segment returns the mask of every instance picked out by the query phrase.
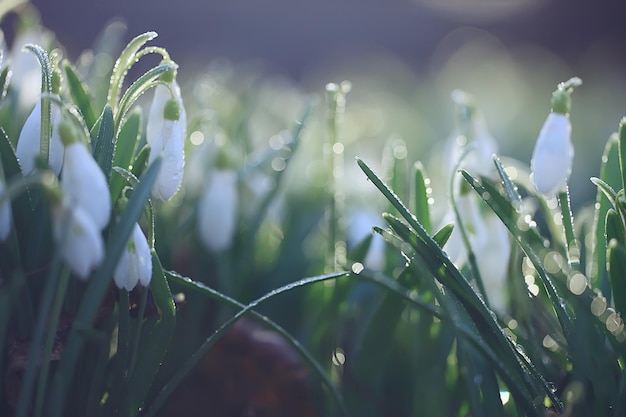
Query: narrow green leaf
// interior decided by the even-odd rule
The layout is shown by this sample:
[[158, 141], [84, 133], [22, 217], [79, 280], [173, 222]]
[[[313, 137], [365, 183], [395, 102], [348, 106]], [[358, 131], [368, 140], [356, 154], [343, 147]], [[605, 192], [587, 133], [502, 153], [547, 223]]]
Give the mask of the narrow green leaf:
[[623, 245], [626, 245], [626, 231], [624, 230], [624, 226], [617, 212], [613, 209], [608, 209], [605, 222], [605, 238], [607, 243], [614, 239]]
[[[596, 267], [591, 269], [590, 279], [593, 286], [601, 289], [603, 295], [610, 299], [611, 295], [610, 284], [606, 267], [606, 263], [607, 243], [604, 239], [606, 213], [612, 204], [615, 209], [617, 198], [615, 192], [607, 194], [609, 201], [603, 197], [603, 193], [611, 190], [618, 189], [621, 185], [621, 173], [619, 160], [618, 141], [617, 133], [611, 136], [607, 142], [603, 153], [599, 179], [602, 183], [597, 180], [591, 179], [598, 188], [596, 199], [596, 210], [594, 220], [594, 231], [593, 256]], [[604, 183], [608, 186], [604, 188]], [[608, 196], [612, 194], [613, 198]]]
[[617, 200], [617, 194], [613, 188], [608, 184], [599, 178], [595, 177], [591, 177], [590, 179], [593, 184], [597, 187], [600, 192], [602, 192], [613, 205], [615, 208]]
[[65, 60], [64, 67], [67, 83], [71, 97], [82, 115], [88, 129], [92, 128], [97, 121], [96, 114], [93, 108], [92, 103], [93, 99], [89, 93], [86, 86], [80, 78], [77, 72], [70, 62], [66, 61]]
[[47, 52], [38, 45], [28, 44], [23, 47], [34, 54], [38, 60], [41, 67], [42, 76], [41, 97], [41, 127], [40, 150], [40, 155], [44, 161], [49, 161], [49, 156], [50, 138], [52, 133], [51, 116], [51, 105], [48, 96], [51, 92], [52, 67]]
[[502, 165], [500, 159], [494, 155], [493, 160], [500, 178], [501, 178], [504, 189], [513, 205], [515, 209], [519, 209], [522, 205], [522, 199], [518, 191], [517, 187], [511, 180], [509, 176]]
[[0, 72], [0, 101], [4, 99], [6, 95], [8, 86], [9, 85], [10, 77], [9, 67], [5, 66]]
[[161, 165], [161, 159], [157, 158], [146, 172], [138, 186], [134, 190], [118, 221], [113, 227], [107, 243], [105, 258], [100, 266], [93, 275], [81, 302], [60, 363], [51, 383], [51, 388], [48, 400], [50, 405], [50, 416], [57, 417], [64, 415], [65, 402], [73, 382], [72, 378], [78, 359], [86, 341], [86, 330], [91, 329], [96, 314], [111, 281], [117, 262], [127, 243], [135, 224], [138, 220], [143, 210]]
[[135, 55], [147, 42], [157, 37], [158, 36], [156, 32], [147, 32], [139, 35], [129, 42], [116, 61], [111, 77], [109, 90], [107, 99], [108, 103], [117, 114], [117, 105], [124, 80], [130, 67], [134, 63], [136, 58]]
[[137, 146], [141, 136], [142, 114], [141, 109], [136, 107], [129, 115], [123, 125], [118, 135], [114, 152], [113, 163], [114, 171], [111, 175], [110, 182], [112, 200], [116, 200], [124, 184], [124, 180], [129, 180], [120, 176], [120, 172], [115, 169], [116, 166], [124, 170], [128, 170], [136, 151]]
[[622, 189], [626, 189], [626, 118], [622, 118], [619, 125], [619, 146], [618, 150], [619, 160], [621, 175]]
[[449, 239], [453, 232], [454, 226], [453, 222], [445, 225], [438, 231], [433, 235], [433, 240], [442, 248], [443, 248]]
[[5, 180], [9, 180], [15, 176], [21, 175], [21, 171], [19, 163], [17, 159], [15, 151], [4, 129], [0, 128], [0, 164], [4, 171], [4, 176]]
[[114, 109], [114, 113], [115, 127], [119, 130], [121, 125], [130, 109], [139, 97], [140, 97], [148, 90], [156, 85], [161, 74], [175, 69], [179, 66], [173, 62], [165, 62], [149, 70], [136, 80], [126, 91], [120, 100], [118, 107]]
[[147, 168], [148, 164], [150, 149], [149, 145], [145, 145], [138, 153], [134, 159], [132, 164], [132, 168], [131, 172], [135, 177], [140, 177]]
[[612, 290], [614, 303], [617, 310], [622, 314], [626, 314], [626, 250], [625, 246], [616, 240], [611, 240], [608, 244], [607, 264], [608, 272]]
[[413, 193], [413, 210], [417, 219], [424, 227], [427, 232], [431, 232], [430, 205], [430, 180], [426, 175], [425, 170], [421, 162], [417, 161], [414, 166], [413, 179], [413, 185], [412, 189]]
[[107, 104], [104, 108], [103, 112], [99, 120], [99, 126], [97, 135], [93, 144], [94, 152], [94, 158], [108, 179], [110, 177], [111, 173], [113, 154], [115, 146], [115, 128], [113, 120], [113, 115], [111, 107]]

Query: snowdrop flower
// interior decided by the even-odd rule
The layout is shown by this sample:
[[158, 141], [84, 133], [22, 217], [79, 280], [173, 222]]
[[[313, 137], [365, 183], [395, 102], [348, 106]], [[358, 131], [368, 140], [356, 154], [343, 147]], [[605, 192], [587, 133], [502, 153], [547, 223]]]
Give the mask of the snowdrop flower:
[[[19, 160], [23, 175], [28, 175], [35, 169], [35, 161], [40, 152], [41, 128], [41, 100], [38, 100], [33, 109], [27, 118], [18, 138], [16, 153], [18, 160]], [[57, 106], [51, 105], [51, 121], [53, 128], [50, 140], [49, 153], [49, 166], [58, 176], [62, 166], [64, 149], [59, 134], [58, 129], [61, 119], [61, 111]]]
[[177, 103], [180, 112], [179, 117], [181, 123], [182, 135], [185, 138], [186, 130], [186, 114], [179, 85], [176, 81], [176, 71], [172, 70], [167, 72], [161, 76], [161, 80], [167, 84], [158, 84], [154, 89], [154, 97], [149, 112], [146, 130], [146, 138], [148, 145], [152, 146], [160, 133], [162, 124], [164, 123], [164, 109], [168, 101], [172, 99]]
[[571, 140], [571, 125], [568, 115], [551, 112], [540, 131], [538, 139], [534, 149], [531, 161], [531, 169], [533, 182], [537, 190], [542, 194], [549, 197], [564, 189], [571, 173], [574, 154], [574, 150]]
[[371, 242], [364, 259], [363, 263], [367, 268], [379, 271], [383, 270], [385, 263], [385, 243], [384, 239], [380, 234], [372, 232], [372, 226], [380, 226], [380, 217], [371, 211], [361, 209], [353, 212], [350, 216], [351, 220], [347, 230], [347, 240], [350, 245], [357, 245], [373, 233]]
[[533, 182], [537, 191], [547, 197], [551, 197], [566, 187], [572, 169], [574, 150], [571, 140], [571, 123], [568, 115], [571, 105], [571, 95], [573, 88], [583, 83], [577, 78], [573, 78], [566, 82], [559, 84], [552, 97], [552, 111], [548, 116], [540, 131], [533, 153], [531, 161], [531, 174]]
[[80, 206], [91, 218], [98, 230], [102, 230], [109, 223], [111, 208], [111, 199], [107, 181], [104, 174], [85, 145], [77, 139], [72, 127], [67, 123], [63, 122], [60, 126], [61, 137], [66, 144], [63, 170], [61, 178], [61, 188], [71, 204]]
[[184, 160], [184, 149], [185, 129], [181, 117], [181, 108], [176, 100], [169, 99], [162, 110], [163, 118], [158, 134], [155, 137], [147, 139], [150, 146], [149, 165], [159, 156], [163, 158], [160, 170], [152, 190], [152, 194], [154, 198], [164, 201], [169, 200], [177, 192], [181, 185], [183, 176]]
[[213, 172], [207, 184], [199, 203], [198, 218], [199, 235], [202, 242], [208, 250], [216, 252], [224, 250], [230, 247], [236, 230], [238, 209], [237, 174], [234, 170], [226, 169], [220, 169]]
[[[8, 237], [11, 230], [12, 216], [10, 201], [7, 200], [0, 204], [0, 241], [5, 241]], [[0, 198], [2, 197], [5, 191], [5, 186], [4, 182], [0, 180]]]
[[101, 263], [104, 257], [104, 244], [98, 227], [89, 214], [79, 205], [74, 204], [65, 198], [62, 203], [52, 209], [52, 225], [54, 238], [61, 251], [61, 257], [78, 277], [84, 280], [88, 278], [91, 271]]
[[139, 225], [135, 225], [126, 247], [119, 260], [114, 273], [114, 281], [118, 288], [130, 291], [139, 283], [146, 288], [149, 284], [152, 276], [152, 265], [150, 249], [146, 238]]

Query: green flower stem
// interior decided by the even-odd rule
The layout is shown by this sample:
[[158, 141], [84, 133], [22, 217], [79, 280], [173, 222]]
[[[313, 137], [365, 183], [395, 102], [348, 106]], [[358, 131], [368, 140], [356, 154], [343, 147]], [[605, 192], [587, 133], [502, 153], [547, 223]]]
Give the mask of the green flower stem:
[[45, 396], [50, 366], [51, 357], [61, 312], [69, 280], [70, 274], [68, 269], [64, 267], [60, 274], [60, 277], [53, 304], [49, 317], [48, 330], [42, 354], [43, 354], [37, 390], [34, 416], [39, 417], [42, 415]]
[[569, 188], [566, 187], [565, 191], [560, 192], [558, 196], [559, 204], [561, 211], [562, 223], [565, 234], [565, 240], [568, 262], [572, 270], [580, 270], [580, 250], [575, 234], [569, 194]]

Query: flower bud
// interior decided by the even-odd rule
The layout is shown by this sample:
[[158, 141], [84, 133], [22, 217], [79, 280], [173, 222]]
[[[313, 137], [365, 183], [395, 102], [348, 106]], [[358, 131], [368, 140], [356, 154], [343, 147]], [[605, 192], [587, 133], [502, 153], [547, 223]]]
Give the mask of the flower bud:
[[236, 230], [238, 210], [237, 173], [233, 170], [216, 170], [211, 175], [199, 203], [198, 214], [198, 221], [199, 235], [202, 242], [208, 250], [216, 252], [228, 249], [231, 245]]
[[[158, 156], [162, 156], [163, 160], [160, 170], [152, 190], [152, 196], [157, 199], [164, 201], [169, 200], [177, 192], [181, 185], [183, 176], [184, 160], [184, 130], [180, 120], [173, 120], [166, 118], [162, 122], [160, 133], [155, 137], [150, 145], [149, 164], [151, 164]], [[166, 108], [166, 112], [170, 115]]]

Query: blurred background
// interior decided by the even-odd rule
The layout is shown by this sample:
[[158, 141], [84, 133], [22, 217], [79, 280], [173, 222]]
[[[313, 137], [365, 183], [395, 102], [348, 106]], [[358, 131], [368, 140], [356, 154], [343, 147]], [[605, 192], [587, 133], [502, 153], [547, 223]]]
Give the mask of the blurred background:
[[594, 189], [587, 179], [596, 174], [603, 145], [626, 111], [623, 49], [626, 33], [622, 20], [625, 8], [621, 1], [590, 2], [583, 0], [379, 0], [303, 1], [267, 0], [262, 2], [232, 1], [165, 0], [105, 1], [62, 0], [56, 1], [34, 0], [44, 25], [53, 31], [72, 59], [94, 44], [107, 24], [118, 18], [126, 25], [125, 40], [150, 29], [159, 33], [159, 44], [165, 46], [180, 65], [183, 79], [216, 62], [281, 86], [289, 85], [307, 93], [321, 93], [326, 82], [347, 79], [354, 85], [349, 97], [345, 141], [359, 140], [359, 146], [378, 143], [397, 135], [407, 141], [410, 158], [425, 160], [424, 152], [450, 135], [453, 127], [453, 108], [449, 92], [458, 87], [474, 95], [501, 147], [500, 152], [528, 162], [538, 130], [549, 110], [550, 94], [557, 83], [577, 74], [586, 84], [575, 93], [572, 114], [576, 162], [572, 180], [578, 189], [572, 193], [576, 204], [593, 198]]

